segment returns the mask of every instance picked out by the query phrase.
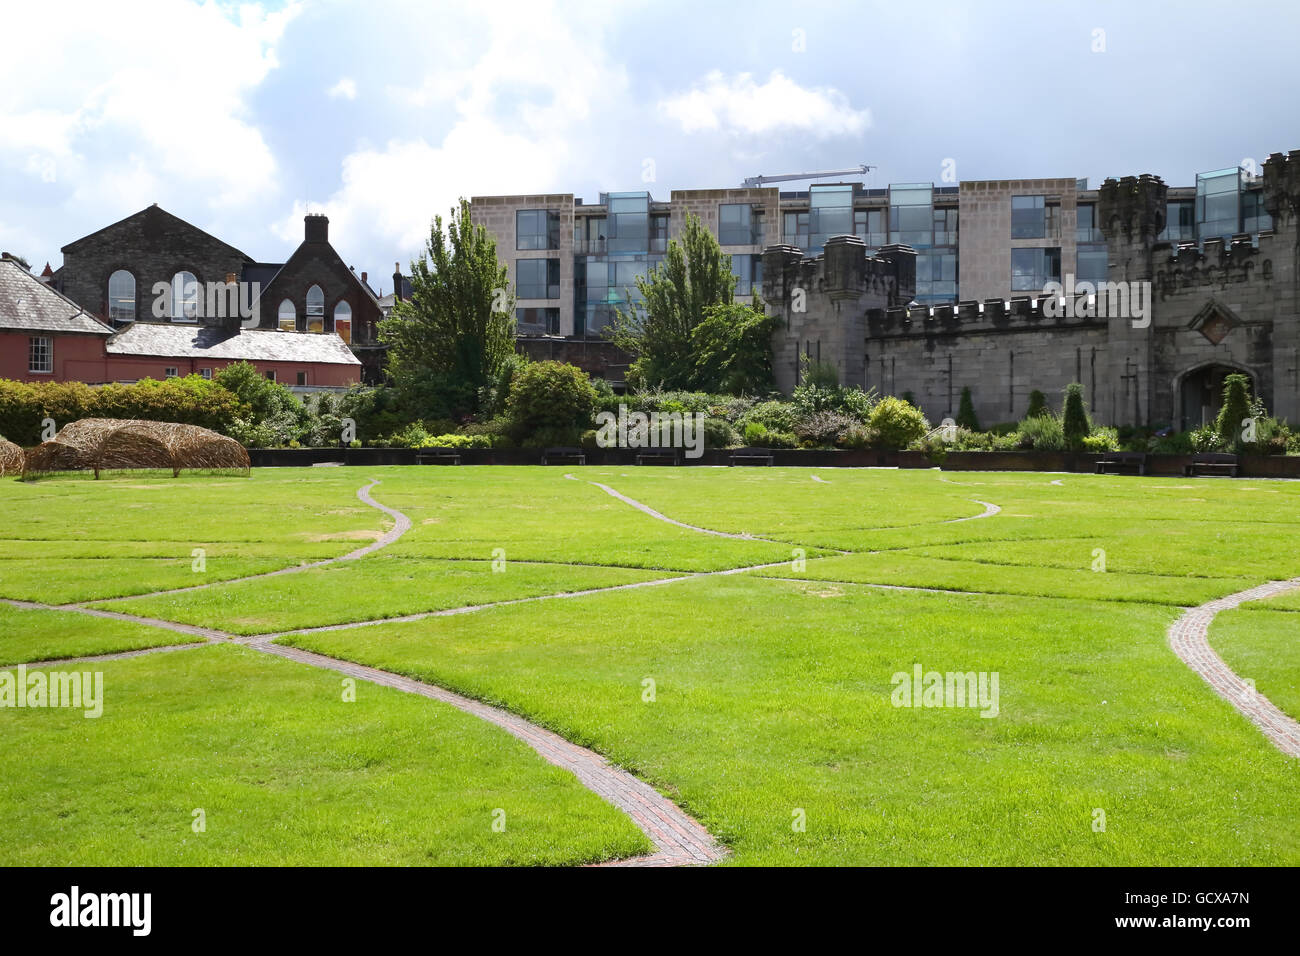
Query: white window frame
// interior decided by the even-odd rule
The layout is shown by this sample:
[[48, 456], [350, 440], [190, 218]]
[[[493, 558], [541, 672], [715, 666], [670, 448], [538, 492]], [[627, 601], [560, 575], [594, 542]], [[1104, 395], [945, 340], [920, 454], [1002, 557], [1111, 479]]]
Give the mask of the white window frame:
[[[53, 338], [49, 336], [29, 336], [28, 374], [53, 374], [54, 369]], [[35, 357], [42, 352], [44, 357], [43, 365], [48, 367], [37, 367]]]

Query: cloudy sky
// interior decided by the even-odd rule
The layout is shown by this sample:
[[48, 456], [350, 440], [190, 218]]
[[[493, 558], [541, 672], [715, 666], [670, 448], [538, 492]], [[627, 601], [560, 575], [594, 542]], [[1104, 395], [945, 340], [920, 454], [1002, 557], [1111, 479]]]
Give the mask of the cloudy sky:
[[871, 165], [870, 184], [943, 181], [946, 168], [962, 179], [1159, 174], [1172, 184], [1192, 183], [1193, 174], [1300, 147], [1294, 43], [1300, 32], [1300, 6], [1289, 0], [1255, 2], [1245, 15], [1221, 3], [1041, 2], [820, 3], [604, 0], [596, 3], [496, 0], [468, 3], [315, 0], [254, 4], [153, 0], [23, 3], [0, 0], [6, 43], [0, 62], [0, 248], [58, 267], [60, 246], [155, 202], [264, 261], [282, 261], [298, 243], [306, 210], [330, 215], [332, 242], [348, 262], [381, 277], [419, 252], [431, 218], [462, 196], [536, 191], [573, 192], [593, 202], [600, 191], [647, 189], [665, 199], [672, 188], [736, 186], [745, 176]]

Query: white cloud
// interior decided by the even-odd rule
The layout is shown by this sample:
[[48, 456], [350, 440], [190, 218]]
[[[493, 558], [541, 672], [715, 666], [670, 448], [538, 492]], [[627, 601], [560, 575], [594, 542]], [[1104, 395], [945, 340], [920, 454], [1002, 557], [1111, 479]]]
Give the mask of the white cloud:
[[831, 87], [802, 87], [779, 70], [774, 70], [765, 83], [757, 83], [751, 73], [741, 73], [729, 79], [719, 71], [710, 72], [690, 90], [661, 99], [657, 106], [662, 115], [678, 123], [684, 132], [719, 131], [727, 134], [757, 136], [793, 131], [805, 132], [818, 139], [861, 134], [872, 124], [869, 109], [854, 110], [844, 94]]
[[5, 13], [6, 35], [43, 40], [9, 44], [0, 63], [0, 130], [0, 172], [25, 176], [33, 182], [65, 186], [64, 201], [71, 207], [116, 218], [150, 202], [185, 196], [190, 209], [201, 204], [211, 209], [245, 205], [273, 191], [277, 169], [271, 150], [248, 116], [248, 97], [277, 65], [275, 46], [298, 10], [296, 3], [273, 13], [248, 3], [234, 10], [211, 3], [141, 0], [124, 17], [120, 7], [92, 0], [66, 3], [16, 5]]
[[349, 77], [342, 77], [331, 87], [327, 91], [327, 95], [331, 98], [342, 98], [351, 101], [356, 99], [357, 95], [357, 87], [355, 81]]

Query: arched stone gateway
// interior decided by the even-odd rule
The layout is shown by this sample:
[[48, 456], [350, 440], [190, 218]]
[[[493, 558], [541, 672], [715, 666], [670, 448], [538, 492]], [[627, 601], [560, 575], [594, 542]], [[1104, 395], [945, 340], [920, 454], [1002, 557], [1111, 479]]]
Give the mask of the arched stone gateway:
[[1246, 369], [1220, 363], [1209, 363], [1184, 372], [1179, 378], [1177, 386], [1179, 420], [1177, 424], [1180, 430], [1194, 429], [1214, 422], [1222, 405], [1224, 381], [1228, 375], [1238, 373], [1247, 375], [1250, 380], [1251, 396], [1257, 395], [1257, 381], [1255, 375]]

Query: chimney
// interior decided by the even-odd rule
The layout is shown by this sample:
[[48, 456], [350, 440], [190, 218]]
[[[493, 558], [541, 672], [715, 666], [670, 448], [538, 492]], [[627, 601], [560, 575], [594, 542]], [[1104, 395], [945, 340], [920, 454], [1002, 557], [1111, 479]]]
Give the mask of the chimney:
[[235, 284], [237, 280], [236, 274], [232, 272], [227, 272], [225, 278], [225, 283], [228, 285]]
[[363, 284], [368, 285], [368, 275], [366, 271], [362, 271], [361, 276], [361, 280]]
[[394, 287], [394, 294], [396, 301], [402, 301], [401, 284], [400, 262], [395, 262], [395, 271], [393, 275]]
[[304, 239], [308, 242], [328, 242], [328, 218], [321, 214], [309, 214], [304, 217], [305, 228]]

